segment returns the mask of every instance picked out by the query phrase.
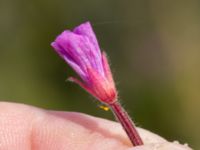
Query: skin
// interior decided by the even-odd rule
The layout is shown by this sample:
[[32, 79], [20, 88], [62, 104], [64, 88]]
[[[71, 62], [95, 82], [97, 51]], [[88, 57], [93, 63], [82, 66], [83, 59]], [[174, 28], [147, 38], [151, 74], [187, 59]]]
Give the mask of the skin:
[[130, 142], [126, 135], [119, 124], [115, 122], [75, 112], [62, 112], [45, 110], [31, 106], [21, 104], [2, 102], [0, 102], [0, 150], [68, 150], [116, 150], [183, 150], [192, 150], [187, 146], [178, 144], [177, 142], [173, 143], [168, 142], [164, 139], [144, 129], [138, 128], [139, 133], [144, 141], [144, 145], [142, 146], [133, 147]]

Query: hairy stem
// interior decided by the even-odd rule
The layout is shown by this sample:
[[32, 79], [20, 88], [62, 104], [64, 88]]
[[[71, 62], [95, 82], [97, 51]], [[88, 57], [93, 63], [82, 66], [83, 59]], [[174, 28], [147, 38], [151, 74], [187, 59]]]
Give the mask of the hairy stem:
[[139, 135], [133, 122], [126, 111], [125, 111], [121, 105], [117, 100], [116, 102], [113, 102], [115, 103], [109, 105], [111, 108], [116, 118], [121, 124], [126, 132], [130, 140], [134, 146], [140, 145], [144, 145], [143, 144], [141, 137]]

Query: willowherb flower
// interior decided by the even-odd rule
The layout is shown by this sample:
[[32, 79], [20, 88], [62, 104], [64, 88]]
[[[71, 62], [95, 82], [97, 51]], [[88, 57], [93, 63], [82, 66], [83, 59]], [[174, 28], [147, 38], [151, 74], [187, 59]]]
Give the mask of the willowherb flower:
[[74, 69], [76, 73], [80, 76], [81, 80], [72, 77], [68, 79], [78, 84], [92, 95], [98, 99], [102, 102], [107, 104], [111, 108], [117, 119], [122, 125], [128, 136], [133, 144], [134, 145], [142, 145], [143, 143], [134, 125], [134, 124], [129, 116], [117, 100], [117, 93], [110, 68], [108, 62], [105, 52], [101, 52], [99, 47], [98, 42], [91, 26], [89, 22], [86, 22], [77, 27], [72, 31], [66, 30], [59, 35], [51, 45], [60, 56]]
[[98, 42], [91, 26], [89, 22], [86, 22], [77, 27], [72, 31], [66, 30], [59, 35], [51, 45], [60, 56], [74, 69], [79, 76], [80, 76], [81, 80], [79, 80], [73, 77], [69, 78], [70, 81], [74, 81], [91, 94], [98, 99], [106, 104], [110, 104], [116, 101], [117, 97], [117, 92], [113, 80], [112, 75], [107, 59], [105, 52], [101, 52], [99, 47]]

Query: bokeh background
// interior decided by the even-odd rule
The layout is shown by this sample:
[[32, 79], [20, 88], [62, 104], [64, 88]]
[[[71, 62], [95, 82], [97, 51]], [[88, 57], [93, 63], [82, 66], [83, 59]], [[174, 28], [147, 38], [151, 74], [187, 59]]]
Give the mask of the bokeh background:
[[89, 20], [92, 24], [99, 40], [102, 49], [106, 50], [109, 56], [114, 75], [120, 95], [120, 100], [139, 126], [150, 130], [161, 135], [169, 140], [178, 140], [182, 143], [189, 143], [190, 146], [196, 149], [200, 148], [200, 80], [200, 1], [196, 0], [168, 0], [166, 1], [154, 0], [64, 0], [0, 0], [0, 99], [3, 101], [10, 101], [24, 103], [33, 105], [48, 109], [83, 112], [88, 114], [110, 119], [114, 119], [110, 111], [106, 112], [98, 107], [100, 103], [93, 99], [84, 91], [74, 84], [64, 81], [70, 76], [75, 75], [73, 71], [58, 57], [50, 46], [50, 44], [59, 33], [67, 28], [71, 28], [85, 21]]

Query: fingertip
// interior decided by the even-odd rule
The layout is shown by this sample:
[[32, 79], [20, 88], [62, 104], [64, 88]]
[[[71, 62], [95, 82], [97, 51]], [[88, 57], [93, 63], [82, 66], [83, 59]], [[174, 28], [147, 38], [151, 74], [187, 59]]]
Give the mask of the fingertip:
[[116, 149], [125, 149], [129, 147], [129, 142], [125, 134], [121, 134], [122, 129], [119, 129], [119, 127], [116, 123], [102, 119], [100, 119], [79, 113], [67, 112], [59, 112], [47, 111], [34, 107], [29, 106], [22, 104], [11, 103], [1, 102], [0, 105], [0, 142], [0, 149], [7, 150], [13, 149], [13, 146], [17, 150], [26, 150], [33, 149], [42, 150], [46, 149], [51, 150], [60, 149], [64, 150], [89, 149], [101, 150]]
[[[69, 112], [47, 111], [34, 107], [21, 104], [2, 102], [0, 102], [0, 149], [5, 150], [9, 150], [15, 148], [15, 150], [42, 150], [46, 149], [51, 150], [59, 149], [66, 150], [78, 150], [76, 149], [88, 150], [92, 149], [99, 150], [109, 150], [113, 149], [122, 150], [128, 149], [131, 150], [132, 145], [126, 134], [122, 128], [121, 125], [115, 122], [75, 112]], [[189, 147], [175, 143], [170, 143], [161, 137], [155, 134], [141, 128], [137, 128], [139, 133], [143, 140], [145, 145], [132, 148], [132, 150], [148, 150], [153, 147], [156, 150], [167, 150], [171, 149], [176, 150], [191, 150]]]

